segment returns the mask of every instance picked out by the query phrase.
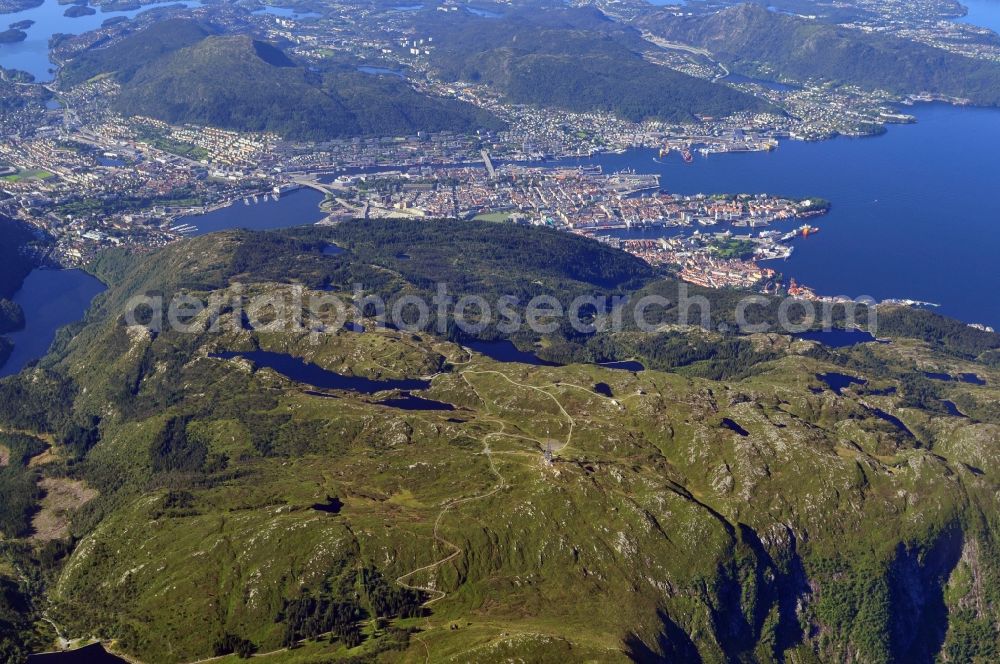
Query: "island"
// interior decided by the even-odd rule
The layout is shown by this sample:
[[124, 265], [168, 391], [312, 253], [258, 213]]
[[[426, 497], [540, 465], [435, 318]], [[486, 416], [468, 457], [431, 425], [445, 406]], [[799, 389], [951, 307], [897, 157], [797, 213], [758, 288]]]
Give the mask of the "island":
[[15, 43], [23, 41], [27, 38], [27, 33], [21, 30], [15, 29], [9, 29], [0, 33], [0, 44]]
[[96, 10], [85, 5], [72, 5], [64, 11], [64, 16], [72, 18], [76, 18], [84, 16], [88, 16], [96, 14]]
[[23, 20], [12, 23], [9, 26], [10, 29], [15, 30], [25, 30], [29, 28], [35, 24], [35, 21], [28, 19], [30, 20]]

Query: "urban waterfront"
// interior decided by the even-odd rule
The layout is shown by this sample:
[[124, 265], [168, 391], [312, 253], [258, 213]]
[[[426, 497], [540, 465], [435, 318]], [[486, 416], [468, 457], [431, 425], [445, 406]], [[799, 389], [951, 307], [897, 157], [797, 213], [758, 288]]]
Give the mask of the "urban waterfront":
[[[625, 169], [660, 174], [663, 190], [680, 194], [713, 193], [772, 193], [791, 197], [822, 196], [834, 204], [829, 214], [820, 221], [821, 233], [797, 243], [790, 259], [767, 264], [826, 295], [871, 296], [877, 299], [904, 298], [940, 304], [939, 312], [966, 321], [1000, 327], [1000, 303], [996, 296], [1000, 280], [995, 258], [1000, 250], [1000, 200], [988, 194], [1000, 186], [1000, 111], [929, 103], [909, 110], [919, 116], [918, 124], [891, 128], [886, 135], [865, 139], [842, 138], [816, 143], [786, 141], [774, 152], [713, 155], [686, 165], [676, 154], [657, 164], [655, 151], [642, 149], [579, 160], [564, 160], [564, 164], [600, 164], [606, 173]], [[636, 231], [636, 237], [656, 235]]]
[[184, 217], [177, 220], [175, 227], [194, 226], [189, 235], [202, 235], [207, 233], [231, 229], [268, 230], [315, 223], [326, 217], [319, 207], [324, 198], [322, 194], [311, 189], [302, 188], [282, 195], [276, 200], [267, 198], [246, 204], [239, 200], [228, 206], [202, 215]]
[[[600, 165], [606, 174], [624, 170], [659, 174], [664, 191], [688, 195], [703, 193], [767, 193], [795, 197], [821, 196], [834, 204], [830, 212], [817, 222], [821, 230], [817, 235], [796, 241], [790, 259], [765, 264], [815, 289], [819, 294], [909, 299], [940, 304], [939, 312], [966, 321], [1000, 327], [1000, 304], [993, 294], [1000, 286], [1000, 273], [993, 258], [1000, 249], [1000, 200], [983, 195], [1000, 184], [1000, 111], [929, 103], [908, 110], [918, 116], [918, 124], [893, 127], [883, 136], [862, 139], [844, 138], [820, 142], [785, 141], [773, 152], [715, 154], [686, 165], [676, 153], [659, 162], [654, 150], [636, 149], [624, 153], [549, 162], [545, 165]], [[317, 207], [323, 196], [311, 190], [299, 190], [280, 199], [246, 206], [240, 202], [208, 214], [178, 220], [196, 227], [195, 235], [234, 227], [261, 230], [313, 223], [324, 217]], [[679, 232], [674, 228], [610, 232], [623, 237], [668, 237]], [[849, 168], [834, 168], [832, 164], [849, 164]]]

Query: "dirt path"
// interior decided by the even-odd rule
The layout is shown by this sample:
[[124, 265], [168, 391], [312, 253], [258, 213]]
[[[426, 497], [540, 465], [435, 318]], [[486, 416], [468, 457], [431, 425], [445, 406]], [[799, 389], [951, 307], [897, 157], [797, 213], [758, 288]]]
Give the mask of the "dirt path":
[[426, 586], [408, 584], [405, 580], [421, 572], [432, 570], [458, 557], [464, 552], [462, 548], [441, 536], [440, 531], [441, 522], [447, 513], [457, 507], [478, 500], [482, 500], [494, 495], [508, 486], [506, 479], [497, 470], [488, 441], [490, 437], [505, 434], [501, 431], [485, 435], [483, 442], [483, 452], [487, 457], [491, 471], [499, 479], [498, 483], [488, 492], [458, 499], [454, 499], [447, 501], [435, 520], [433, 531], [433, 538], [452, 550], [449, 555], [435, 562], [423, 566], [397, 577], [396, 583], [403, 587], [424, 592], [434, 596], [422, 605], [428, 606], [444, 598], [448, 594], [443, 591]]

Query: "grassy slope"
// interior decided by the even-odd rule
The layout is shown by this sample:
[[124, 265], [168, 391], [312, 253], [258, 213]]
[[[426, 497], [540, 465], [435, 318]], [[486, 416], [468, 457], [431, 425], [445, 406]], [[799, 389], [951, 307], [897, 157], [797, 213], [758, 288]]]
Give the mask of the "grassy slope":
[[[977, 371], [989, 385], [945, 384], [941, 397], [996, 401], [1000, 372], [920, 342], [904, 340], [825, 357], [807, 343], [788, 344], [744, 380], [716, 381], [655, 371], [635, 374], [583, 365], [549, 368], [497, 364], [441, 340], [382, 330], [365, 334], [339, 333], [314, 344], [306, 337], [245, 330], [222, 335], [141, 335], [118, 324], [115, 314], [135, 292], [189, 289], [204, 296], [241, 280], [253, 293], [281, 290], [278, 274], [310, 284], [350, 284], [366, 263], [387, 261], [374, 240], [394, 222], [334, 230], [349, 253], [325, 258], [314, 230], [287, 241], [270, 234], [228, 233], [174, 245], [149, 262], [106, 259], [99, 271], [113, 283], [78, 336], [48, 365], [75, 379], [77, 415], [100, 413], [102, 438], [81, 465], [48, 467], [46, 474], [72, 473], [102, 492], [78, 516], [74, 529], [83, 539], [50, 591], [54, 616], [74, 634], [95, 633], [149, 662], [188, 661], [207, 656], [222, 633], [238, 634], [269, 650], [281, 647], [283, 626], [276, 622], [286, 601], [331, 584], [330, 570], [372, 566], [437, 598], [425, 618], [390, 621], [419, 630], [402, 646], [372, 621], [364, 624], [367, 640], [356, 649], [324, 642], [272, 657], [276, 661], [307, 661], [380, 651], [382, 661], [502, 661], [515, 655], [533, 661], [618, 661], [656, 651], [681, 660], [696, 651], [709, 662], [750, 656], [766, 662], [794, 650], [800, 661], [838, 659], [853, 651], [867, 661], [915, 661], [940, 646], [943, 601], [951, 610], [948, 653], [988, 652], [995, 647], [997, 544], [998, 425], [906, 407], [899, 395], [817, 392], [819, 371], [844, 370], [871, 378], [874, 387], [901, 386], [889, 368]], [[214, 349], [258, 347], [301, 356], [325, 367], [370, 376], [420, 376], [450, 362], [425, 396], [458, 405], [455, 412], [400, 411], [373, 404], [377, 397], [320, 398], [267, 370], [206, 357]], [[613, 286], [649, 274], [608, 249], [570, 243], [567, 255], [548, 252], [549, 264], [522, 263], [521, 272], [549, 287]], [[445, 270], [438, 230], [452, 234], [455, 268], [487, 275], [505, 262], [488, 243], [475, 249], [456, 229], [413, 226], [408, 266], [425, 261]], [[151, 443], [173, 416], [188, 416], [187, 440], [218, 462], [171, 474], [154, 471]], [[599, 274], [556, 280], [551, 266], [582, 251], [598, 251]], [[547, 233], [483, 224], [509, 240], [512, 253], [524, 239], [544, 247]], [[336, 495], [345, 505], [336, 517], [309, 508]], [[873, 415], [875, 407], [899, 417], [912, 434]], [[555, 465], [545, 466], [540, 451], [551, 442], [558, 451]], [[592, 392], [597, 381], [611, 386], [613, 400]], [[749, 432], [745, 438], [722, 425], [727, 417]], [[188, 493], [181, 508], [170, 495]]]

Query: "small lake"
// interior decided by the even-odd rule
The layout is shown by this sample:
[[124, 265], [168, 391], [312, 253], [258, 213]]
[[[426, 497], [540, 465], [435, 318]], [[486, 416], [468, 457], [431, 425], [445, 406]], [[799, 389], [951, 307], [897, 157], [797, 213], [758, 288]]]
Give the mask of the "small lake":
[[830, 373], [817, 374], [817, 378], [825, 384], [831, 390], [840, 396], [843, 392], [843, 390], [856, 385], [861, 386], [867, 384], [867, 380], [844, 374], [832, 372]]
[[829, 330], [813, 331], [792, 335], [796, 339], [818, 342], [832, 348], [845, 348], [865, 343], [869, 343], [877, 341], [876, 337], [866, 331], [858, 330], [852, 330], [833, 329]]
[[467, 347], [476, 352], [498, 362], [508, 363], [513, 362], [537, 366], [559, 367], [564, 365], [543, 360], [533, 353], [519, 350], [510, 340], [494, 341], [487, 341], [475, 340], [462, 343]]
[[949, 400], [943, 400], [941, 403], [944, 405], [949, 415], [956, 417], [967, 417], [959, 409], [955, 403]]
[[[545, 360], [531, 352], [518, 349], [514, 343], [508, 340], [492, 341], [473, 340], [462, 343], [468, 348], [495, 361], [505, 363], [520, 363], [536, 366], [559, 367], [567, 365]], [[641, 362], [634, 360], [626, 360], [593, 364], [605, 369], [620, 370], [635, 372], [644, 371], [645, 367]]]
[[244, 358], [250, 361], [259, 368], [269, 368], [292, 380], [318, 388], [343, 390], [368, 395], [388, 390], [422, 390], [430, 387], [430, 381], [423, 379], [394, 379], [378, 380], [357, 376], [350, 376], [330, 371], [301, 359], [285, 354], [263, 351], [251, 351], [247, 352], [226, 352], [214, 354], [210, 357], [222, 359]]
[[883, 421], [888, 422], [907, 435], [913, 437], [912, 431], [897, 417], [877, 408], [869, 408], [870, 411], [874, 416]]
[[746, 437], [749, 436], [749, 432], [733, 420], [729, 418], [723, 418], [721, 421], [721, 426], [728, 429], [734, 433], [742, 437]]
[[947, 373], [929, 372], [924, 372], [924, 376], [930, 379], [945, 382], [958, 382], [980, 386], [987, 385], [986, 381], [975, 374], [969, 373], [963, 373], [952, 375]]
[[120, 11], [109, 11], [99, 10], [96, 14], [77, 17], [64, 16], [67, 7], [56, 0], [46, 0], [41, 6], [14, 13], [0, 14], [0, 21], [3, 25], [26, 20], [34, 21], [34, 25], [26, 29], [27, 38], [21, 42], [0, 45], [0, 63], [5, 67], [29, 72], [40, 82], [50, 81], [53, 77], [50, 71], [53, 66], [49, 58], [49, 39], [57, 33], [77, 35], [100, 28], [105, 20], [116, 17], [133, 17], [145, 11], [165, 6], [201, 7], [199, 0], [187, 0], [175, 3], [167, 2], [157, 5], [147, 5], [139, 9]]
[[606, 369], [621, 370], [633, 372], [645, 371], [645, 367], [641, 362], [634, 360], [626, 360], [624, 361], [620, 361], [600, 363], [597, 365]]
[[28, 664], [128, 664], [127, 660], [118, 657], [107, 652], [100, 643], [73, 650], [60, 652], [31, 655], [27, 658]]
[[253, 203], [251, 198], [248, 206], [241, 199], [229, 206], [205, 214], [182, 217], [174, 223], [175, 227], [187, 224], [197, 228], [188, 235], [195, 236], [229, 229], [270, 230], [312, 224], [322, 220], [326, 215], [319, 209], [319, 205], [325, 198], [320, 192], [307, 188], [302, 188], [282, 195], [275, 201], [270, 198]]
[[395, 77], [402, 79], [405, 79], [405, 75], [400, 71], [383, 67], [362, 65], [357, 67], [357, 70], [363, 73], [374, 75], [383, 75]]
[[0, 377], [16, 374], [32, 362], [42, 358], [48, 351], [59, 329], [82, 319], [94, 297], [105, 290], [104, 284], [94, 277], [81, 270], [36, 269], [28, 275], [21, 289], [12, 299], [24, 309], [26, 322], [25, 329], [6, 336], [15, 344], [12, 355], [0, 369]]
[[343, 502], [337, 497], [328, 497], [326, 503], [317, 503], [312, 506], [312, 509], [318, 511], [330, 514], [339, 514], [343, 506]]
[[455, 411], [455, 406], [448, 403], [412, 395], [408, 392], [404, 392], [399, 397], [395, 397], [382, 400], [376, 403], [385, 406], [404, 410], [423, 411], [421, 410], [438, 411]]
[[315, 12], [309, 11], [300, 11], [293, 8], [268, 5], [252, 12], [259, 15], [262, 14], [270, 15], [282, 18], [288, 18], [296, 20], [319, 17], [321, 15]]

